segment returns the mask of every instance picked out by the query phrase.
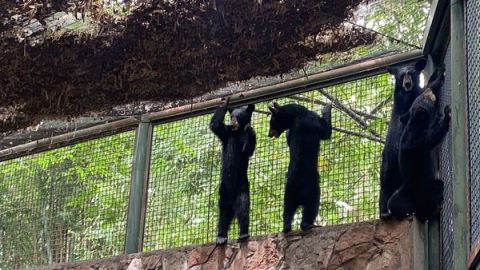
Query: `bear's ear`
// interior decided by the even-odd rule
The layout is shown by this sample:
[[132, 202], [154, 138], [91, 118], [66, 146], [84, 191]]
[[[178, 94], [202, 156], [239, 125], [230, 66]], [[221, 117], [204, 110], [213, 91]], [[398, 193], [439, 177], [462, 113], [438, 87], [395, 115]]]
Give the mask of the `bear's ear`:
[[272, 114], [272, 115], [276, 115], [278, 112], [278, 108], [276, 108], [273, 106], [269, 106], [268, 108]]
[[247, 107], [247, 112], [252, 113], [253, 113], [253, 112], [255, 109], [255, 105], [253, 104], [249, 104]]
[[418, 60], [415, 64], [415, 69], [420, 72], [421, 71], [425, 69], [427, 62], [428, 61], [424, 58], [422, 58]]
[[397, 73], [397, 68], [391, 67], [392, 66], [387, 66], [386, 68], [387, 72], [388, 72], [393, 75], [396, 75]]

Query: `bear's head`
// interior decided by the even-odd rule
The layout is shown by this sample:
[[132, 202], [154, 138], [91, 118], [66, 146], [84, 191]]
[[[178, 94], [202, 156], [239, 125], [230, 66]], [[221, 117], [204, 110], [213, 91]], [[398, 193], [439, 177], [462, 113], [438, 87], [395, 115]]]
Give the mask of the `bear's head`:
[[431, 88], [427, 88], [424, 92], [415, 99], [412, 105], [407, 114], [401, 117], [401, 122], [405, 123], [409, 121], [415, 126], [421, 128], [419, 127], [428, 128], [435, 115], [435, 107], [436, 97], [433, 92]]
[[230, 114], [230, 122], [233, 131], [237, 131], [242, 130], [251, 122], [252, 115], [256, 107], [252, 104], [247, 105], [249, 106], [245, 106], [233, 109], [229, 108], [228, 110]]
[[426, 65], [426, 59], [421, 58], [414, 64], [396, 68], [394, 67], [387, 67], [387, 71], [395, 77], [396, 91], [402, 91], [407, 93], [412, 92], [415, 88], [419, 87], [420, 79], [420, 75]]
[[271, 137], [278, 138], [285, 130], [289, 129], [292, 123], [295, 116], [294, 115], [297, 110], [298, 105], [293, 104], [289, 104], [282, 106], [275, 102], [273, 102], [272, 106], [268, 106], [271, 113], [270, 126], [268, 136]]
[[412, 120], [414, 124], [420, 127], [428, 127], [428, 126], [435, 116], [435, 108], [437, 100], [437, 96], [443, 84], [444, 80], [444, 69], [440, 68], [435, 71], [429, 79], [429, 81], [423, 92], [413, 101], [412, 105], [407, 114], [401, 117], [401, 121], [405, 123], [410, 119]]

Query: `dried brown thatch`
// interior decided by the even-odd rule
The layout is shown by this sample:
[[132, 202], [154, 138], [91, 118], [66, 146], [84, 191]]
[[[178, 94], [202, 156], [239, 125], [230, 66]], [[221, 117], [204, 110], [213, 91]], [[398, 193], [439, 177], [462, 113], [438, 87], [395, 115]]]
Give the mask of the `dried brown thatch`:
[[[42, 38], [41, 43], [31, 46], [26, 41], [20, 42], [12, 34], [15, 27], [6, 11], [13, 8], [7, 4], [0, 8], [0, 18], [6, 22], [0, 34], [0, 113], [5, 117], [0, 126], [0, 132], [26, 127], [43, 118], [55, 116], [76, 116], [92, 111], [107, 110], [116, 105], [142, 100], [169, 100], [196, 96], [223, 86], [228, 82], [243, 80], [256, 76], [265, 76], [281, 74], [295, 68], [299, 68], [322, 53], [344, 51], [359, 45], [372, 43], [376, 39], [375, 35], [356, 28], [346, 27], [344, 23], [361, 0], [299, 0], [279, 1], [231, 0], [226, 2], [224, 8], [213, 9], [208, 0], [186, 0], [182, 1], [158, 1], [144, 3], [123, 20], [115, 22], [111, 16], [97, 16], [98, 32], [94, 35], [68, 33], [58, 37]], [[58, 1], [59, 5], [36, 10], [29, 16], [41, 22], [52, 9], [68, 6], [64, 1]], [[30, 0], [44, 3], [48, 0]], [[20, 13], [25, 10], [15, 10]]]

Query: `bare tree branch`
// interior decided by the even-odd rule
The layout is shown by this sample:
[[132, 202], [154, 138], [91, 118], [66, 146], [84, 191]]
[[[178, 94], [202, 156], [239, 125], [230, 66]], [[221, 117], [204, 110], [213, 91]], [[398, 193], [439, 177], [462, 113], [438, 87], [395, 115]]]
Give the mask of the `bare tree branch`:
[[374, 108], [372, 110], [370, 113], [371, 114], [375, 114], [379, 112], [385, 105], [389, 104], [392, 99], [393, 95], [390, 95], [390, 96], [386, 98], [386, 99], [381, 102]]
[[[317, 99], [312, 99], [304, 96], [300, 96], [299, 95], [295, 96], [291, 96], [287, 97], [287, 98], [299, 101], [308, 102], [312, 102], [317, 105], [321, 105], [323, 106], [327, 105], [327, 103]], [[374, 115], [373, 113], [366, 113], [359, 110], [354, 109], [350, 109], [356, 114], [366, 118], [367, 119], [378, 119], [379, 117]]]
[[334, 106], [343, 111], [348, 115], [363, 128], [368, 131], [376, 137], [380, 137], [381, 138], [382, 136], [369, 126], [368, 123], [359, 116], [351, 109], [345, 105], [339, 100], [337, 98], [321, 88], [321, 89], [316, 90], [318, 91], [330, 100], [334, 105]]
[[350, 135], [358, 137], [367, 139], [384, 144], [385, 143], [385, 139], [381, 138], [383, 137], [374, 136], [367, 134], [353, 131], [337, 127], [332, 127], [333, 130]]
[[[338, 127], [332, 127], [332, 129], [338, 132], [339, 132], [354, 136], [367, 139], [373, 141], [378, 142], [384, 144], [385, 142], [384, 138], [383, 138], [380, 136], [371, 135], [359, 132], [353, 131]], [[270, 113], [266, 111], [259, 110], [255, 110], [255, 113], [261, 113], [259, 114], [269, 115]]]

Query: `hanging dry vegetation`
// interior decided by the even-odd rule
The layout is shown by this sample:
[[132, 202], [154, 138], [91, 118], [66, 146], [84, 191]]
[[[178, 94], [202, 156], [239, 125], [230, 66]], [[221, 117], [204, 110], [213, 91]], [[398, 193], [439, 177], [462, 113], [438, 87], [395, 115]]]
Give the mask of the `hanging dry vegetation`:
[[[63, 116], [78, 116], [87, 112], [107, 110], [113, 106], [141, 100], [171, 100], [196, 96], [221, 87], [230, 82], [243, 80], [258, 76], [278, 75], [302, 66], [322, 53], [346, 51], [356, 46], [373, 43], [377, 37], [372, 33], [344, 24], [362, 0], [292, 0], [284, 1], [226, 0], [224, 5], [215, 7], [210, 0], [158, 1], [144, 1], [124, 6], [124, 16], [118, 16], [99, 1], [93, 0], [25, 0], [23, 5], [14, 0], [5, 0], [0, 5], [0, 114], [4, 118], [0, 122], [0, 132], [23, 128], [45, 118]], [[91, 20], [90, 31], [65, 31], [52, 34], [44, 30], [53, 13], [63, 10]], [[42, 30], [25, 38], [25, 24], [32, 25], [32, 21], [37, 22], [36, 28]]]

